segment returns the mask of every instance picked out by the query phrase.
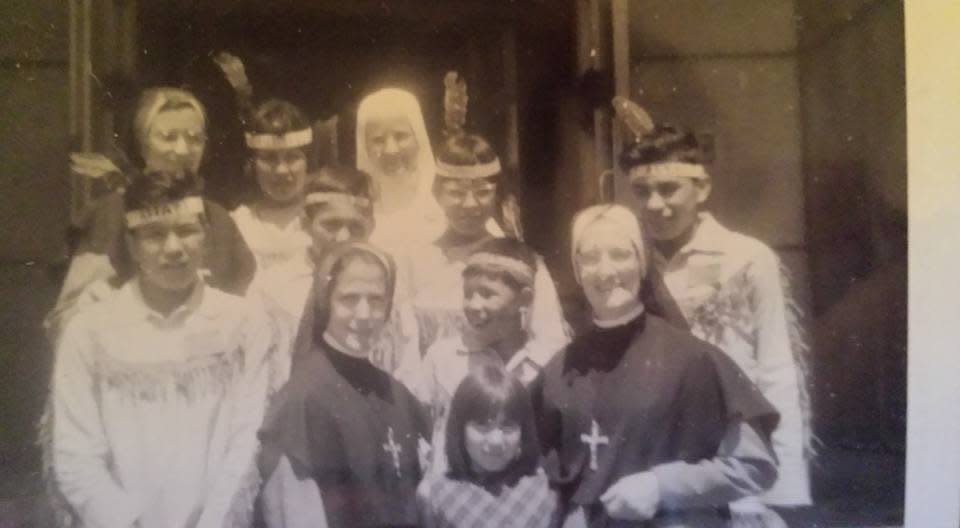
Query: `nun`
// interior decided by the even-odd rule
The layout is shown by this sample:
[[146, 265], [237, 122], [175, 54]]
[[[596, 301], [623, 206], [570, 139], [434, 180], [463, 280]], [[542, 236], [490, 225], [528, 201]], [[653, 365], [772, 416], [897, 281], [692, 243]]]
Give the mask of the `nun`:
[[648, 255], [636, 216], [623, 206], [606, 204], [587, 208], [575, 216], [572, 238], [572, 254], [575, 276], [591, 306], [592, 324], [545, 367], [541, 387], [535, 396], [547, 472], [567, 506], [566, 519], [570, 526], [609, 527], [725, 527], [728, 502], [763, 491], [774, 483], [778, 471], [769, 438], [779, 419], [776, 412], [741, 371], [722, 352], [653, 314], [641, 300], [645, 287]]
[[375, 228], [370, 238], [371, 243], [394, 254], [401, 254], [412, 244], [428, 243], [436, 239], [443, 231], [445, 224], [443, 213], [432, 194], [435, 166], [433, 153], [419, 102], [413, 94], [397, 88], [385, 88], [367, 95], [358, 106], [356, 135], [357, 168], [371, 175], [376, 193], [374, 204]]
[[312, 353], [299, 362], [275, 400], [259, 435], [262, 443], [260, 469], [266, 480], [262, 499], [265, 524], [270, 527], [320, 526], [341, 527], [374, 526], [417, 526], [415, 492], [423, 474], [421, 461], [431, 429], [428, 417], [412, 394], [391, 376], [371, 363], [369, 354], [389, 315], [396, 270], [390, 256], [362, 242], [349, 242], [331, 249], [318, 269], [316, 285], [316, 306]]

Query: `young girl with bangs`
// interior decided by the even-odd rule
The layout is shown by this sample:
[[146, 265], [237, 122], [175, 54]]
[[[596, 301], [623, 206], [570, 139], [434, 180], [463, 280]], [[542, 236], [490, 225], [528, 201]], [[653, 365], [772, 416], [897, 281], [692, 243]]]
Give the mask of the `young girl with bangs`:
[[535, 528], [557, 526], [558, 496], [549, 486], [547, 477], [539, 465], [540, 455], [533, 410], [529, 394], [523, 384], [502, 366], [492, 361], [474, 367], [459, 385], [451, 402], [445, 447], [449, 467], [444, 473], [427, 477], [418, 488], [417, 496], [421, 525], [426, 528], [497, 527]]

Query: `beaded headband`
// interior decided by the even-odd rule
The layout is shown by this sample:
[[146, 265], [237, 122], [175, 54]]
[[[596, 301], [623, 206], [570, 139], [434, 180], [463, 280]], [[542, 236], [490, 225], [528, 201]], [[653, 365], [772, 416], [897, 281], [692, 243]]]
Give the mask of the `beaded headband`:
[[127, 227], [133, 229], [147, 224], [156, 222], [167, 219], [172, 219], [195, 220], [197, 215], [204, 213], [204, 206], [203, 201], [200, 197], [193, 196], [169, 203], [126, 212], [125, 216]]
[[301, 147], [311, 144], [313, 140], [313, 132], [311, 128], [306, 128], [301, 130], [293, 131], [281, 135], [269, 134], [245, 134], [245, 138], [247, 147], [258, 150], [282, 150]]
[[500, 272], [504, 272], [515, 278], [522, 286], [532, 286], [534, 282], [534, 270], [529, 265], [518, 259], [502, 255], [482, 251], [473, 254], [468, 257], [466, 264], [465, 271], [475, 268]]
[[371, 204], [370, 200], [367, 198], [339, 192], [314, 192], [306, 195], [305, 200], [305, 205], [310, 205], [334, 203], [339, 203], [361, 208], [370, 208]]
[[661, 176], [667, 176], [688, 177], [697, 180], [707, 180], [709, 177], [703, 165], [691, 163], [674, 161], [667, 161], [637, 166], [630, 171], [631, 181], [636, 181], [643, 178]]
[[480, 179], [494, 176], [502, 172], [502, 168], [499, 158], [495, 158], [493, 161], [477, 165], [451, 165], [439, 160], [436, 161], [436, 174], [442, 177], [460, 179]]

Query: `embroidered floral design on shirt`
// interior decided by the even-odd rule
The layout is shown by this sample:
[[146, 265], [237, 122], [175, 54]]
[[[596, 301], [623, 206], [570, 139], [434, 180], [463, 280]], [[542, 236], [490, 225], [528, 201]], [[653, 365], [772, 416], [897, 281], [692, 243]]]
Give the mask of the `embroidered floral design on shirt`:
[[723, 341], [724, 331], [734, 331], [747, 341], [752, 340], [754, 322], [752, 315], [753, 310], [750, 302], [752, 285], [744, 268], [725, 281], [716, 280], [709, 287], [713, 290], [705, 300], [696, 304], [690, 312], [689, 322], [695, 334], [712, 343], [719, 343]]

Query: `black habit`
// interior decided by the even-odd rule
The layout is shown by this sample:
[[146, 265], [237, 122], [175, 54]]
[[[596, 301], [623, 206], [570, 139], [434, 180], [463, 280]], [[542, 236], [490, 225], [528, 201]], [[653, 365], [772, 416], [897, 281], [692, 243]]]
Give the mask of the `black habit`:
[[263, 446], [261, 469], [262, 475], [270, 475], [280, 457], [285, 455], [299, 478], [312, 478], [319, 488], [330, 527], [416, 526], [417, 522], [415, 491], [422, 476], [418, 453], [418, 439], [429, 439], [431, 429], [427, 416], [413, 395], [404, 387], [368, 361], [346, 355], [324, 342], [316, 346], [315, 353], [301, 359], [288, 382], [278, 394], [260, 435]]
[[[742, 372], [720, 350], [652, 315], [642, 314], [626, 324], [611, 328], [594, 327], [573, 341], [567, 349], [553, 358], [544, 370], [541, 389], [535, 393], [540, 433], [549, 476], [571, 508], [584, 506], [591, 527], [617, 524], [607, 517], [598, 498], [621, 477], [649, 470], [658, 465], [678, 461], [693, 463], [714, 458], [729, 427], [744, 422], [752, 425], [767, 441], [778, 420], [776, 412]], [[718, 505], [718, 515], [723, 515], [724, 505]], [[660, 512], [657, 516], [669, 516], [671, 512]]]

